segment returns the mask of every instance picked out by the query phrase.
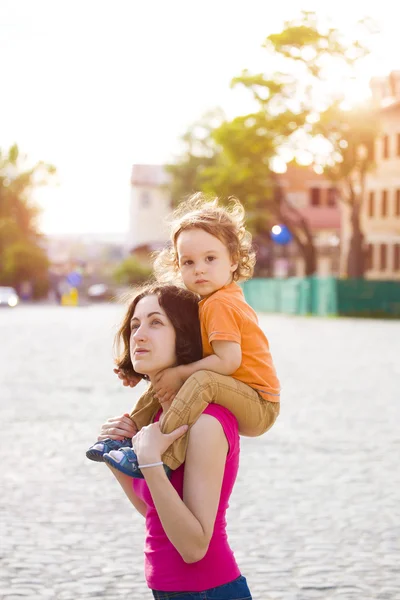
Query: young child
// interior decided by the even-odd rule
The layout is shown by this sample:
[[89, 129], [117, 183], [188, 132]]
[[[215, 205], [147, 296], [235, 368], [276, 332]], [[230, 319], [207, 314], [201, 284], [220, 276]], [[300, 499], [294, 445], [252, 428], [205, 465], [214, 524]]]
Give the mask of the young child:
[[[279, 414], [280, 402], [280, 387], [270, 352], [268, 341], [258, 324], [256, 313], [246, 302], [242, 291], [236, 282], [248, 279], [252, 276], [255, 262], [255, 255], [251, 247], [251, 236], [244, 227], [244, 209], [238, 200], [232, 198], [228, 207], [219, 205], [218, 199], [208, 200], [200, 194], [195, 194], [174, 211], [171, 232], [171, 245], [161, 251], [155, 262], [155, 273], [158, 280], [168, 282], [181, 280], [186, 287], [200, 296], [199, 311], [204, 358], [193, 363], [166, 369], [157, 376], [153, 393], [143, 394], [130, 416], [138, 430], [150, 423], [161, 403], [172, 402], [161, 424], [161, 431], [168, 434], [183, 424], [192, 425], [211, 401], [221, 405], [233, 413], [238, 421], [240, 434], [248, 436], [260, 436], [271, 427]], [[99, 451], [104, 461], [131, 477], [142, 477], [134, 451], [129, 447], [116, 448], [114, 440], [114, 449], [106, 444]], [[184, 462], [188, 441], [188, 432], [174, 442], [162, 457], [165, 465], [174, 471]]]

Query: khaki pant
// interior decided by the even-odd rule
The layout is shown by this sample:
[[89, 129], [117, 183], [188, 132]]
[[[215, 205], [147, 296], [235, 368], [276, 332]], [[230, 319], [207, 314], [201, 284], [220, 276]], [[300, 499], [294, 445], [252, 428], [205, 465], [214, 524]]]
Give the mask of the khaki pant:
[[[251, 387], [231, 377], [208, 371], [200, 371], [190, 376], [178, 392], [170, 407], [164, 416], [161, 430], [165, 433], [170, 433], [181, 425], [186, 424], [190, 426], [195, 422], [210, 403], [216, 403], [228, 409], [238, 419], [239, 431], [244, 436], [259, 436], [266, 432], [274, 423], [279, 414], [280, 402], [271, 402], [263, 398]], [[150, 388], [139, 400], [135, 408], [130, 415], [138, 430], [152, 422], [156, 413], [160, 409], [160, 405]], [[188, 432], [170, 446], [161, 459], [172, 469], [176, 469], [184, 462], [188, 443]]]

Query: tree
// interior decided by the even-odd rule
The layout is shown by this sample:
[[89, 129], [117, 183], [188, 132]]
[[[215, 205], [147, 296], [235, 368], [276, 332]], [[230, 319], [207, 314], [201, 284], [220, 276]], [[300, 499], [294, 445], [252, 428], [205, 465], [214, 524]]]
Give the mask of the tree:
[[[287, 93], [283, 85], [273, 81], [257, 79], [257, 85], [263, 87], [264, 93], [256, 96], [262, 97], [263, 109], [247, 115], [221, 121], [216, 127], [212, 127], [205, 116], [200, 122], [203, 137], [198, 137], [199, 125], [194, 124], [184, 138], [186, 144], [185, 151], [180, 161], [169, 169], [173, 177], [172, 193], [177, 190], [181, 193], [175, 197], [180, 199], [193, 191], [198, 190], [225, 198], [233, 195], [239, 198], [246, 208], [248, 225], [254, 236], [265, 245], [270, 245], [269, 231], [274, 223], [281, 222], [289, 227], [305, 261], [305, 271], [307, 275], [314, 274], [316, 267], [316, 256], [312, 236], [307, 223], [299, 211], [288, 203], [275, 175], [271, 168], [271, 163], [278, 150], [292, 134], [295, 129], [305, 123], [306, 114], [288, 109], [277, 113], [266, 108], [276, 100], [277, 94]], [[196, 146], [196, 154], [192, 150]]]
[[167, 165], [167, 170], [171, 175], [171, 182], [167, 185], [171, 194], [173, 205], [176, 206], [182, 199], [195, 192], [203, 189], [204, 177], [204, 173], [205, 169], [212, 167], [216, 164], [217, 150], [215, 143], [212, 137], [212, 133], [224, 120], [224, 113], [219, 109], [215, 109], [207, 112], [198, 120], [190, 126], [181, 139], [183, 149], [182, 154], [176, 162], [171, 164]]
[[343, 110], [337, 105], [333, 105], [321, 114], [319, 122], [314, 125], [314, 133], [322, 135], [331, 145], [333, 158], [324, 165], [324, 171], [327, 176], [340, 189], [340, 199], [345, 205], [348, 212], [351, 229], [351, 234], [347, 256], [346, 272], [349, 278], [363, 278], [365, 273], [365, 250], [364, 237], [361, 227], [361, 210], [366, 194], [365, 187], [367, 174], [374, 166], [374, 141], [378, 132], [379, 124], [378, 116], [369, 103], [348, 111]]
[[14, 145], [6, 152], [0, 152], [0, 283], [11, 285], [18, 288], [23, 281], [29, 280], [33, 283], [34, 294], [40, 295], [46, 291], [48, 264], [47, 256], [41, 245], [41, 236], [37, 221], [40, 211], [33, 198], [34, 190], [40, 186], [46, 184], [55, 173], [54, 167], [40, 162], [28, 168], [26, 157], [20, 154], [18, 147]]
[[225, 199], [234, 196], [238, 197], [246, 208], [247, 223], [256, 240], [270, 246], [269, 232], [272, 226], [278, 222], [287, 225], [291, 231], [305, 262], [305, 271], [307, 275], [314, 274], [316, 267], [316, 255], [312, 235], [307, 222], [298, 210], [288, 203], [284, 193], [271, 167], [271, 163], [279, 148], [292, 133], [294, 129], [305, 122], [305, 114], [297, 114], [289, 110], [277, 115], [264, 110], [221, 122], [216, 128], [207, 127], [207, 137], [197, 141], [197, 155], [192, 154], [194, 126], [186, 139], [191, 139], [180, 161], [169, 168], [173, 178], [173, 190], [181, 192], [174, 197], [179, 199], [195, 190], [200, 190], [208, 194], [213, 194]]
[[113, 274], [114, 279], [120, 284], [127, 285], [142, 284], [151, 277], [152, 273], [151, 267], [139, 261], [137, 257], [131, 255], [118, 265]]
[[[313, 154], [315, 162], [341, 191], [339, 198], [346, 204], [350, 214], [351, 236], [347, 262], [347, 274], [351, 277], [363, 277], [365, 269], [364, 237], [361, 229], [360, 213], [365, 191], [365, 176], [374, 166], [373, 143], [378, 131], [378, 118], [368, 103], [349, 112], [342, 108], [347, 85], [354, 79], [357, 65], [369, 52], [367, 45], [357, 40], [347, 41], [341, 31], [319, 21], [314, 12], [302, 12], [300, 18], [285, 22], [282, 32], [267, 36], [265, 46], [275, 57], [279, 57], [285, 73], [277, 73], [267, 79], [263, 74], [253, 75], [246, 71], [232, 83], [243, 85], [252, 91], [254, 99], [260, 107], [278, 112], [289, 106], [297, 113], [306, 115], [305, 121], [299, 124], [282, 148], [291, 146], [294, 154], [306, 146]], [[374, 32], [375, 26], [371, 21], [364, 19], [357, 24], [361, 38]], [[328, 83], [334, 72], [342, 73], [336, 80], [337, 89], [330, 90]], [[325, 153], [322, 157], [320, 149], [325, 141]], [[310, 233], [303, 229], [307, 239]]]
[[[312, 275], [316, 269], [316, 253], [312, 233], [306, 220], [298, 209], [289, 203], [277, 176], [270, 166], [278, 150], [292, 134], [294, 129], [300, 127], [305, 121], [305, 113], [294, 113], [289, 109], [274, 115], [266, 110], [240, 117], [224, 124], [212, 134], [223, 150], [220, 156], [229, 158], [230, 163], [223, 169], [215, 167], [214, 189], [225, 194], [231, 189], [233, 193], [243, 200], [248, 214], [250, 227], [258, 239], [264, 238], [274, 224], [279, 223], [285, 224], [291, 232], [304, 262], [306, 275]], [[276, 86], [270, 96], [272, 102], [277, 92]], [[212, 176], [212, 169], [205, 172]]]
[[47, 287], [47, 275], [49, 263], [46, 253], [37, 245], [29, 241], [23, 240], [7, 246], [3, 252], [3, 265], [2, 278], [11, 285], [18, 288], [24, 281], [33, 280], [36, 292], [39, 296], [41, 291], [46, 291]]
[[[266, 74], [253, 74], [246, 70], [232, 81], [232, 86], [242, 85], [252, 93], [256, 108], [252, 113], [203, 129], [206, 133], [200, 140], [196, 133], [196, 126], [191, 129], [185, 151], [178, 163], [171, 168], [174, 188], [184, 195], [198, 189], [224, 196], [237, 195], [243, 202], [249, 215], [253, 233], [265, 232], [271, 222], [281, 222], [289, 227], [305, 263], [305, 271], [308, 276], [316, 271], [316, 252], [311, 231], [301, 212], [289, 203], [271, 165], [276, 156], [291, 156], [290, 160], [301, 161], [306, 148], [316, 164], [324, 166], [325, 174], [335, 182], [342, 192], [341, 199], [351, 207], [353, 233], [347, 269], [352, 276], [361, 276], [363, 251], [359, 214], [366, 172], [372, 167], [372, 154], [365, 156], [364, 147], [370, 147], [374, 131], [372, 125], [368, 132], [357, 129], [363, 122], [353, 120], [354, 113], [340, 112], [340, 118], [331, 119], [344, 99], [345, 84], [354, 78], [356, 64], [369, 53], [366, 45], [358, 41], [346, 40], [340, 30], [320, 22], [315, 13], [302, 11], [300, 18], [285, 22], [282, 32], [269, 35], [263, 45], [279, 64], [281, 70]], [[333, 72], [340, 72], [337, 89], [331, 90], [328, 84]], [[371, 32], [371, 23], [364, 21], [359, 23], [360, 32]], [[352, 187], [352, 193], [343, 193], [350, 183]], [[322, 157], [320, 149], [324, 145], [325, 153]], [[355, 153], [351, 150], [355, 144], [358, 149]], [[348, 128], [343, 130], [346, 119]], [[377, 120], [367, 119], [372, 124]]]

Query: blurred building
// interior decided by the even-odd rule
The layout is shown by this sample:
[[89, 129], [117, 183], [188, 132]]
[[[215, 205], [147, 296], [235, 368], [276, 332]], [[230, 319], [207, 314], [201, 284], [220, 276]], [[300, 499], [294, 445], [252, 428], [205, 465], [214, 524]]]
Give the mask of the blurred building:
[[[286, 173], [278, 175], [277, 179], [289, 204], [293, 205], [305, 219], [311, 231], [317, 254], [317, 274], [321, 276], [334, 275], [338, 274], [340, 253], [341, 210], [339, 204], [338, 192], [331, 182], [322, 175], [316, 173], [311, 166], [304, 166], [289, 164]], [[304, 276], [304, 261], [298, 251], [296, 244], [292, 241], [288, 254], [293, 265], [288, 274], [299, 276]]]
[[368, 260], [366, 277], [372, 279], [393, 279], [400, 280], [400, 71], [394, 71], [389, 76], [380, 78], [372, 78], [371, 85], [373, 99], [379, 110], [380, 116], [381, 133], [375, 143], [375, 170], [367, 175], [366, 188], [366, 198], [364, 199], [361, 223], [368, 249]]
[[113, 280], [112, 274], [117, 265], [122, 261], [126, 254], [123, 233], [88, 233], [86, 234], [49, 234], [43, 237], [42, 243], [50, 262], [49, 274], [50, 278], [50, 288], [57, 295], [62, 295], [68, 286], [68, 278], [77, 273], [81, 275], [81, 289], [100, 282], [112, 284]]
[[83, 261], [89, 263], [96, 263], [100, 261], [104, 261], [117, 262], [123, 259], [125, 254], [123, 233], [83, 233], [81, 234], [49, 234], [43, 237], [43, 245], [47, 253], [50, 262], [55, 265], [67, 265], [71, 262], [78, 262]]
[[170, 178], [163, 165], [136, 165], [132, 166], [129, 229], [127, 244], [129, 251], [142, 255], [162, 247], [168, 239], [168, 226], [165, 220], [171, 211], [171, 200], [168, 185]]

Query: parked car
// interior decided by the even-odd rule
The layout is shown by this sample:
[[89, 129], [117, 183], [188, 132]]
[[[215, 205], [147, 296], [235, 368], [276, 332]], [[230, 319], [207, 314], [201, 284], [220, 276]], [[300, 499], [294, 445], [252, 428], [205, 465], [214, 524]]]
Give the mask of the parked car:
[[14, 288], [8, 287], [0, 286], [0, 306], [3, 306], [12, 308], [18, 305], [19, 301], [18, 295]]
[[87, 296], [91, 302], [106, 302], [111, 301], [114, 297], [113, 290], [103, 283], [98, 283], [90, 286], [87, 291]]

